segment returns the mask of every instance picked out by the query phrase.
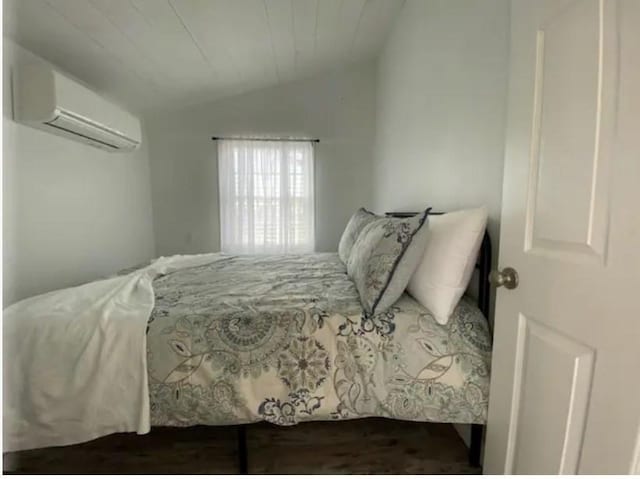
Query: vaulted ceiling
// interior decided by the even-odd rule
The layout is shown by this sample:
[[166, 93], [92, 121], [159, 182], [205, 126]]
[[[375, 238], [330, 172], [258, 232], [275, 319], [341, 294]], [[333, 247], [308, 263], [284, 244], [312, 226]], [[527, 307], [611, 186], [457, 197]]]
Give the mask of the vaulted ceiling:
[[405, 0], [4, 0], [4, 35], [104, 93], [139, 111], [155, 107], [183, 105], [210, 100], [301, 78], [375, 56], [384, 42], [391, 24]]

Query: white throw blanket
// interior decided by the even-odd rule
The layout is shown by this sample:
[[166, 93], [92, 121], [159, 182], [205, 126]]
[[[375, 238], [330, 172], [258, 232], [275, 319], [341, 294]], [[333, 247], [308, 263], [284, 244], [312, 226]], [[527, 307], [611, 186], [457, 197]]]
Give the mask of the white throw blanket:
[[150, 265], [127, 275], [98, 281], [29, 298], [6, 308], [3, 317], [4, 379], [3, 398], [3, 451], [11, 451], [79, 443], [117, 432], [147, 433], [150, 429], [148, 384], [146, 360], [146, 325], [154, 306], [153, 279], [158, 275], [215, 261], [217, 254], [162, 257]]

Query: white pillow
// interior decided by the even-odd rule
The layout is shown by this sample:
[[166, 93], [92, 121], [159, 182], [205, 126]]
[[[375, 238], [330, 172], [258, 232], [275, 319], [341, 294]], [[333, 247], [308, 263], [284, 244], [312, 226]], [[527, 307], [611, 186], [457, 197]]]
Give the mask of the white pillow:
[[409, 282], [407, 290], [415, 299], [431, 312], [440, 324], [446, 324], [467, 287], [473, 273], [478, 253], [486, 227], [488, 212], [486, 207], [464, 210], [445, 214], [429, 216], [427, 245], [422, 259]]

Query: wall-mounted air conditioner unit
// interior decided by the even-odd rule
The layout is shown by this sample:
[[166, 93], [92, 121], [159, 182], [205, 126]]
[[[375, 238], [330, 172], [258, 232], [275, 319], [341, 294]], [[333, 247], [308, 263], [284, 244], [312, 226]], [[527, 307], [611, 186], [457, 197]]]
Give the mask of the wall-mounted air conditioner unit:
[[82, 85], [64, 76], [46, 65], [30, 64], [19, 66], [13, 73], [13, 105], [14, 119], [19, 122], [82, 142], [112, 152], [125, 152], [135, 150], [141, 143], [141, 131], [140, 122], [136, 117], [98, 95]]

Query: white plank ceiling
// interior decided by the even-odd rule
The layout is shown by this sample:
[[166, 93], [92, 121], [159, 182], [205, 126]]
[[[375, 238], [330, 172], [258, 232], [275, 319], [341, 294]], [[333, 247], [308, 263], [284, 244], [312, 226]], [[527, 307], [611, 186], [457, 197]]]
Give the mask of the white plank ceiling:
[[377, 55], [404, 0], [4, 0], [4, 35], [135, 111], [197, 103], [307, 77]]

